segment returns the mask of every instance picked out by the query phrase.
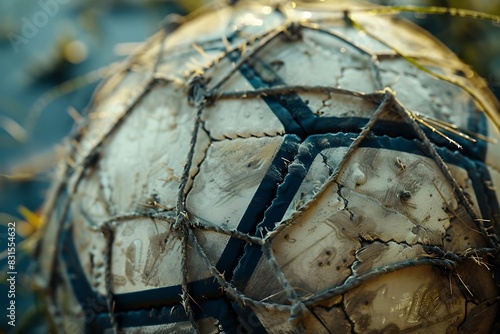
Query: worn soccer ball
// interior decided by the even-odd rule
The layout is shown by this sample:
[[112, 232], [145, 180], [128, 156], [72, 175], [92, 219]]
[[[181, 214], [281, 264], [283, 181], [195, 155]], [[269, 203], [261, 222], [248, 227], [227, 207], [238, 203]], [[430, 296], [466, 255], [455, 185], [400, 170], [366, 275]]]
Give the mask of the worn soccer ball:
[[99, 87], [89, 107], [87, 121], [79, 126], [67, 145], [68, 155], [62, 163], [46, 208], [47, 226], [38, 251], [39, 269], [38, 278], [56, 332], [199, 333], [489, 333], [498, 330], [498, 238], [500, 181], [499, 106], [482, 79], [441, 44], [418, 27], [384, 13], [381, 8], [351, 2], [243, 2], [203, 12], [179, 24], [173, 19], [123, 64], [122, 68]]

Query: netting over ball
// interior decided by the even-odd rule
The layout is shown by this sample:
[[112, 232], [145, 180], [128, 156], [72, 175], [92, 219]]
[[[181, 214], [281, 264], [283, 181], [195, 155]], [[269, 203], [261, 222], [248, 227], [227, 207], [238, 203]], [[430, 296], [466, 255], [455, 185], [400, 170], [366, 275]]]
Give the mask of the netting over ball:
[[485, 333], [496, 331], [499, 274], [497, 267], [500, 167], [498, 103], [480, 78], [437, 41], [409, 23], [347, 1], [339, 3], [244, 2], [207, 12], [178, 26], [172, 21], [153, 37], [98, 89], [89, 107], [88, 120], [75, 131], [46, 209], [48, 224], [39, 251], [38, 283], [42, 286], [56, 332], [199, 333]]

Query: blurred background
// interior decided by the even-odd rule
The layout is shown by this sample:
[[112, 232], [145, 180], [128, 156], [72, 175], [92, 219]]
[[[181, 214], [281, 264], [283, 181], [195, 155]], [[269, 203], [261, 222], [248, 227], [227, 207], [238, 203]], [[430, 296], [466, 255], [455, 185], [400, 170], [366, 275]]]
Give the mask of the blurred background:
[[[36, 309], [30, 282], [30, 259], [25, 250], [29, 245], [22, 241], [35, 231], [39, 222], [38, 213], [50, 181], [51, 165], [56, 158], [55, 147], [69, 132], [74, 121], [71, 115], [82, 112], [98, 82], [109, 69], [108, 65], [126, 57], [136, 45], [157, 31], [164, 17], [171, 13], [185, 14], [200, 6], [204, 0], [185, 1], [134, 0], [1, 0], [0, 7], [0, 268], [0, 333], [42, 333], [47, 332], [39, 317], [33, 316]], [[496, 95], [500, 98], [500, 23], [467, 18], [438, 15], [417, 15], [409, 13], [402, 15], [430, 31], [446, 44], [466, 62], [470, 64], [485, 78]], [[6, 225], [10, 220], [17, 223], [17, 246], [16, 325], [15, 332], [7, 323], [4, 311], [7, 307], [6, 256], [7, 230]], [[409, 0], [379, 0], [372, 3], [396, 6], [402, 5], [439, 6], [471, 9], [500, 15], [500, 0], [453, 1]]]

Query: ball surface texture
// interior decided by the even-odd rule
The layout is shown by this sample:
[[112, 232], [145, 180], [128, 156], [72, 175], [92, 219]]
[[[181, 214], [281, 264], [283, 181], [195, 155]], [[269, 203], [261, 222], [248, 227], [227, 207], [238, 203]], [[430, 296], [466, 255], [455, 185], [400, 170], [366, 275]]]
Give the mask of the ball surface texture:
[[494, 333], [497, 327], [500, 274], [497, 263], [500, 183], [499, 105], [481, 78], [432, 36], [404, 20], [382, 13], [380, 7], [348, 1], [326, 2], [263, 2], [243, 1], [230, 6], [219, 6], [183, 20], [172, 19], [99, 86], [88, 108], [87, 120], [75, 129], [46, 206], [47, 227], [38, 251], [39, 269], [36, 280], [42, 288], [55, 331], [73, 333]]

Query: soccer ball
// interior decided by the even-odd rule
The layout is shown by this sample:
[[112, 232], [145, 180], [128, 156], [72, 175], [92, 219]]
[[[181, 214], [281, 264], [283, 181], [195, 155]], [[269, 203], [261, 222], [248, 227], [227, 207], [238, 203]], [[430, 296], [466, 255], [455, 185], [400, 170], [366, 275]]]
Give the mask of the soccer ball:
[[384, 8], [350, 2], [243, 2], [198, 13], [181, 24], [172, 19], [123, 64], [120, 70], [101, 84], [89, 106], [87, 121], [72, 134], [46, 207], [47, 226], [38, 250], [38, 283], [43, 290], [54, 331], [96, 333], [482, 333], [497, 331], [499, 274], [497, 262], [500, 182], [499, 105], [480, 78], [439, 42], [414, 25], [384, 13]]

